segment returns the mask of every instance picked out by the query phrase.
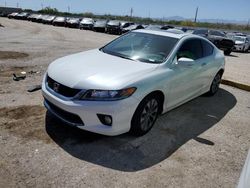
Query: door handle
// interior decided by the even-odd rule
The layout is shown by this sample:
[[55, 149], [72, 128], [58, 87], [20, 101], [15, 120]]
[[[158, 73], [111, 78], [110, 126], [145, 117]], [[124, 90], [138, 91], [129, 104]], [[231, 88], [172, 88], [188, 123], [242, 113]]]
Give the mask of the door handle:
[[202, 63], [201, 66], [203, 66], [207, 65], [207, 63]]

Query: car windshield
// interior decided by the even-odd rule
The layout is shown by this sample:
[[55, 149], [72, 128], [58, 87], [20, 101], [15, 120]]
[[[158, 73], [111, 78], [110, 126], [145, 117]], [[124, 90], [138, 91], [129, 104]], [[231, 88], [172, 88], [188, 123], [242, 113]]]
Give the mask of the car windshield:
[[170, 37], [164, 36], [145, 33], [136, 32], [132, 32], [122, 36], [100, 49], [102, 52], [123, 58], [124, 58], [132, 60], [137, 61], [148, 63], [160, 63], [164, 62], [174, 47], [178, 40], [178, 39]]
[[56, 21], [64, 21], [66, 19], [63, 17], [58, 17], [57, 16]]
[[235, 35], [234, 40], [237, 41], [245, 42], [245, 40], [246, 38], [238, 36], [236, 36]]
[[109, 21], [108, 24], [111, 25], [119, 25], [121, 23], [118, 21]]
[[194, 29], [193, 34], [198, 34], [196, 35], [203, 34], [204, 35], [208, 33], [208, 30], [195, 30]]
[[218, 36], [225, 37], [225, 34], [221, 33], [223, 32], [217, 31], [210, 31], [209, 34], [211, 35]]

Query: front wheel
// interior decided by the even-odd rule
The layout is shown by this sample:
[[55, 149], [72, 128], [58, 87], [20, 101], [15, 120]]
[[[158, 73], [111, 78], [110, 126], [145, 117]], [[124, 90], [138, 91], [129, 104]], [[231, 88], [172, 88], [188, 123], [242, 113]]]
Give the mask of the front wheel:
[[210, 89], [208, 93], [211, 97], [212, 96], [219, 90], [219, 86], [221, 82], [221, 77], [222, 77], [220, 73], [217, 73], [217, 74], [214, 78], [212, 83], [210, 87]]
[[142, 100], [142, 101], [137, 108], [133, 116], [131, 123], [131, 128], [130, 132], [135, 135], [140, 136], [141, 136], [147, 133], [153, 126], [159, 114], [160, 107], [160, 103], [158, 99], [157, 98], [153, 96], [149, 96]]
[[226, 55], [231, 55], [229, 54], [233, 51], [230, 49], [228, 49], [224, 51], [225, 56]]

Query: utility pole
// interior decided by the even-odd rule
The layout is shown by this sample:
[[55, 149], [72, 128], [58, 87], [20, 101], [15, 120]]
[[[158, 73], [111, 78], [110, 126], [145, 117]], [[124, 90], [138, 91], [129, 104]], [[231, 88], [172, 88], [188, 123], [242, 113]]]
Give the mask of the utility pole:
[[19, 3], [17, 1], [17, 8], [19, 8]]
[[44, 7], [42, 2], [41, 5], [42, 11]]
[[70, 6], [66, 7], [68, 8], [68, 13], [70, 13]]
[[6, 0], [5, 2], [5, 8], [7, 5]]
[[130, 12], [130, 16], [132, 19], [133, 13], [133, 8], [131, 8]]
[[197, 18], [198, 12], [199, 7], [196, 8], [195, 18], [194, 22], [196, 23], [197, 22]]

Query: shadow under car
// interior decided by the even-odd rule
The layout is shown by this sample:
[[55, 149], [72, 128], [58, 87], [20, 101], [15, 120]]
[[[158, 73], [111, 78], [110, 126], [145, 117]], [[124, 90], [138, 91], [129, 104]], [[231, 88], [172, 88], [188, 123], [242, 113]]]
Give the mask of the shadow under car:
[[198, 136], [212, 127], [217, 123], [236, 105], [237, 101], [235, 97], [229, 92], [221, 88], [216, 95], [212, 97], [201, 96], [159, 117], [156, 123], [149, 133], [141, 137], [135, 137], [128, 134], [113, 137], [109, 137], [84, 131], [80, 129], [68, 126], [55, 118], [48, 112], [46, 115], [46, 130], [49, 136], [62, 148], [71, 155], [79, 159], [113, 169], [128, 172], [142, 170], [152, 166], [164, 160], [170, 156], [180, 147], [191, 139], [194, 139], [203, 144], [207, 144], [212, 147], [215, 143], [211, 141], [203, 139]]

